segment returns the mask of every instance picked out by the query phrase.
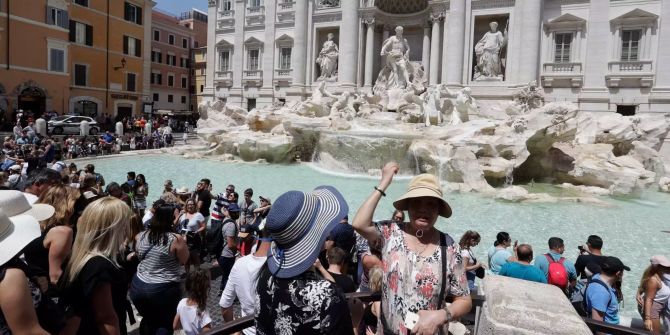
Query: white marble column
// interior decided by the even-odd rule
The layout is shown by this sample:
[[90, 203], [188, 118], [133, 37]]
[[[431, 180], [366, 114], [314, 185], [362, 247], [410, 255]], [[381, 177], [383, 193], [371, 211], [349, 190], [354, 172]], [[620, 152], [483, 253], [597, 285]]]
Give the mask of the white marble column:
[[422, 57], [422, 63], [425, 72], [429, 72], [430, 56], [430, 46], [431, 42], [430, 38], [431, 30], [429, 26], [425, 26], [424, 29], [423, 34]]
[[263, 89], [267, 91], [272, 91], [274, 86], [274, 70], [277, 63], [277, 46], [275, 42], [275, 30], [276, 8], [276, 0], [265, 0], [264, 2], [266, 19], [265, 20], [265, 28], [262, 67], [262, 76], [263, 80], [262, 85]]
[[[245, 3], [242, 1], [235, 1], [234, 6], [234, 15], [235, 21], [234, 25], [236, 34], [234, 40], [234, 49], [232, 57], [233, 83], [233, 89], [240, 90], [239, 96], [240, 100], [239, 105], [241, 106], [246, 103], [242, 96], [241, 90], [243, 86], [242, 81], [243, 75], [245, 68], [246, 49], [244, 44], [245, 10]], [[208, 69], [210, 64], [215, 68], [214, 63], [208, 63]], [[208, 51], [215, 48], [208, 48]]]
[[358, 25], [359, 21], [358, 14], [358, 1], [351, 0], [341, 1], [342, 20], [340, 27], [340, 45], [339, 68], [339, 82], [341, 86], [355, 87], [356, 83], [357, 63], [357, 43], [354, 42], [358, 40]]
[[375, 18], [365, 18], [363, 21], [367, 27], [366, 32], [365, 57], [365, 67], [364, 86], [367, 88], [372, 88], [373, 68], [374, 57], [375, 51], [374, 44], [375, 24], [374, 26]]
[[520, 53], [521, 57], [519, 64], [518, 80], [522, 83], [527, 83], [534, 80], [539, 80], [540, 54], [541, 26], [542, 10], [544, 0], [522, 0], [522, 31], [523, 41], [520, 45], [521, 51]]
[[307, 1], [296, 1], [294, 4], [295, 8], [294, 21], [294, 44], [292, 50], [292, 66], [293, 80], [292, 85], [300, 87], [305, 85], [306, 64], [307, 48], [308, 8]]
[[446, 76], [442, 81], [450, 86], [461, 86], [463, 82], [464, 53], [465, 43], [466, 2], [466, 1], [466, 0], [450, 0], [449, 18], [445, 28], [445, 34], [448, 34], [448, 48], [445, 44], [446, 49], [444, 65], [447, 69]]
[[208, 47], [206, 53], [206, 62], [210, 65], [206, 67], [205, 86], [203, 90], [203, 96], [212, 98], [214, 94], [214, 79], [216, 66], [214, 66], [216, 53], [215, 47], [216, 43], [216, 38], [215, 34], [216, 30], [217, 14], [217, 1], [209, 1], [208, 14], [209, 19], [207, 23], [207, 43]]
[[612, 35], [610, 30], [609, 15], [610, 0], [590, 0], [589, 16], [587, 23], [588, 40], [586, 54], [584, 80], [584, 90], [600, 90], [604, 91], [606, 89], [605, 74], [608, 70], [608, 62], [610, 59], [610, 55], [603, 55], [603, 51], [609, 50], [608, 44], [612, 39]]
[[390, 34], [390, 30], [393, 29], [392, 27], [388, 25], [384, 25], [383, 27], [382, 38], [382, 42], [386, 41], [389, 38]]
[[660, 18], [658, 29], [659, 40], [658, 45], [658, 53], [653, 65], [656, 69], [656, 76], [654, 90], [662, 90], [670, 94], [670, 46], [670, 20], [670, 1], [663, 1], [661, 9]]
[[432, 32], [431, 36], [429, 75], [429, 85], [436, 85], [439, 81], [439, 64], [440, 42], [440, 21], [444, 14], [432, 13]]

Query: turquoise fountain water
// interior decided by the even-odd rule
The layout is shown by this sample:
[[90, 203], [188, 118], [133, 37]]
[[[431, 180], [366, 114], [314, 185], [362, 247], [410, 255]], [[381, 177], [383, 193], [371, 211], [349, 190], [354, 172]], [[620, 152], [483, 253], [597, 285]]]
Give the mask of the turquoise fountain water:
[[[477, 230], [482, 236], [482, 243], [474, 250], [479, 260], [486, 260], [486, 251], [494, 241], [497, 232], [506, 231], [520, 243], [529, 243], [534, 247], [535, 255], [546, 252], [548, 239], [553, 236], [562, 237], [566, 243], [565, 256], [574, 261], [578, 253], [577, 246], [583, 244], [589, 234], [598, 234], [605, 240], [604, 253], [620, 257], [632, 270], [624, 274], [624, 315], [637, 316], [634, 294], [643, 270], [649, 263], [649, 257], [655, 254], [670, 254], [667, 247], [670, 240], [670, 235], [660, 231], [670, 229], [670, 195], [649, 191], [638, 199], [618, 198], [604, 198], [613, 207], [598, 207], [575, 203], [529, 204], [506, 203], [474, 194], [447, 194], [446, 197], [453, 209], [453, 216], [448, 219], [440, 219], [437, 226], [458, 240], [465, 230]], [[258, 195], [274, 198], [288, 190], [309, 190], [321, 185], [332, 185], [338, 188], [346, 198], [349, 204], [351, 218], [379, 180], [365, 176], [328, 174], [309, 165], [265, 165], [241, 163], [225, 163], [209, 160], [184, 159], [166, 154], [103, 159], [94, 161], [97, 171], [103, 174], [108, 182], [115, 181], [124, 182], [127, 170], [144, 174], [150, 186], [149, 198], [154, 201], [162, 190], [164, 180], [171, 179], [176, 187], [186, 186], [192, 191], [198, 179], [207, 178], [212, 180], [215, 192], [221, 192], [230, 183], [235, 184], [240, 195], [248, 186], [254, 189], [256, 202]], [[410, 177], [399, 177], [387, 192], [388, 196], [382, 199], [374, 218], [383, 219], [389, 218], [392, 212], [392, 201], [403, 193]], [[550, 192], [554, 195], [570, 195], [565, 191], [546, 185], [536, 184], [531, 191]], [[414, 171], [401, 171], [409, 174]]]

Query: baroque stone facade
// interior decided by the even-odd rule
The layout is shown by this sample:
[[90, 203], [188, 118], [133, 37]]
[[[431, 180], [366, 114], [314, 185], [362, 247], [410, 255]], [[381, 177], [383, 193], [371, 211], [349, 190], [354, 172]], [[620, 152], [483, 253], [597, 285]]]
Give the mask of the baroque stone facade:
[[[430, 85], [443, 84], [453, 88], [469, 86], [484, 109], [488, 101], [511, 100], [520, 87], [534, 81], [544, 88], [546, 102], [567, 101], [576, 103], [582, 111], [632, 113], [670, 113], [670, 18], [670, 1], [650, 0], [397, 0], [209, 0], [207, 64], [207, 76], [204, 94], [212, 99], [222, 99], [245, 108], [262, 107], [279, 100], [303, 100], [309, 97], [321, 79], [332, 92], [371, 91], [377, 77], [386, 62], [380, 54], [383, 43], [393, 35], [396, 26], [402, 26], [409, 46], [409, 62], [420, 64]], [[316, 61], [329, 37], [338, 47], [336, 75], [321, 76], [322, 66]]]

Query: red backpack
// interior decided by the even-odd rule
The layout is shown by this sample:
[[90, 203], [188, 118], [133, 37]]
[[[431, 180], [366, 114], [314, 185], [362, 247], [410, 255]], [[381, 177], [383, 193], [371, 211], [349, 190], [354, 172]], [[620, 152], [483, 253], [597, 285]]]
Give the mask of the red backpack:
[[549, 266], [547, 276], [548, 285], [549, 284], [556, 286], [562, 289], [567, 289], [569, 281], [567, 270], [563, 264], [566, 258], [561, 257], [558, 261], [554, 261], [554, 260], [550, 254], [545, 254], [545, 256], [549, 262]]

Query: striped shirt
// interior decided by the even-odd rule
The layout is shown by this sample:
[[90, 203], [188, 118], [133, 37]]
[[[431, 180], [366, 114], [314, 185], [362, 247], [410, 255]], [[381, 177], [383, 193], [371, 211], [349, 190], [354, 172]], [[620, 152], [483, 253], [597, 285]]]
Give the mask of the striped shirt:
[[144, 232], [141, 236], [137, 246], [137, 250], [140, 257], [140, 262], [138, 266], [137, 275], [139, 279], [146, 283], [153, 284], [173, 282], [177, 282], [181, 280], [181, 275], [184, 269], [179, 264], [176, 254], [170, 253], [170, 249], [171, 245], [176, 238], [174, 234], [168, 232], [168, 243], [164, 245], [161, 243], [152, 246], [149, 240], [148, 232]]

